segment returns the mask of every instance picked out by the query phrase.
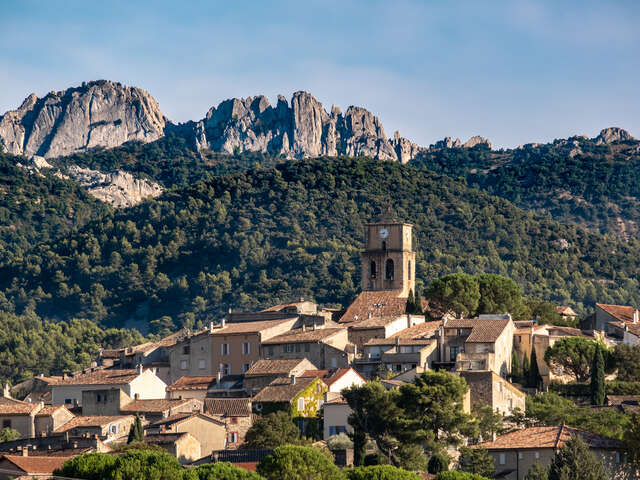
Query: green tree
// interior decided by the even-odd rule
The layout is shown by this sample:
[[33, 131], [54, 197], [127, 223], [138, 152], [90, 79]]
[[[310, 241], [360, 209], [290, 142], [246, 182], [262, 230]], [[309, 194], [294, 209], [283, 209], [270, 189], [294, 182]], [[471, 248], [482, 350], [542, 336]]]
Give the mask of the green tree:
[[511, 378], [515, 381], [519, 381], [522, 377], [522, 372], [520, 368], [520, 364], [518, 355], [515, 347], [512, 351], [511, 366]]
[[56, 475], [65, 477], [92, 480], [101, 480], [109, 478], [116, 460], [115, 456], [103, 453], [86, 453], [65, 461], [61, 468], [53, 472]]
[[455, 273], [440, 278], [431, 283], [427, 288], [424, 293], [425, 298], [437, 304], [445, 311], [452, 311], [461, 316], [471, 316], [477, 311], [480, 298], [480, 292], [477, 278], [471, 275], [459, 273]]
[[390, 465], [377, 465], [362, 467], [348, 468], [343, 471], [345, 475], [346, 480], [420, 480], [422, 477], [416, 473], [398, 468]]
[[0, 443], [5, 442], [7, 442], [19, 439], [21, 436], [19, 432], [11, 428], [4, 428], [0, 430]]
[[434, 480], [489, 480], [488, 478], [478, 474], [470, 473], [462, 471], [445, 471], [437, 474]]
[[306, 439], [302, 437], [300, 430], [293, 422], [290, 415], [286, 412], [282, 411], [277, 411], [258, 418], [247, 432], [245, 439], [245, 447], [251, 449], [272, 449], [287, 444], [303, 445], [309, 443]]
[[257, 472], [268, 480], [281, 480], [285, 479], [306, 480], [343, 480], [343, 475], [336, 465], [323, 453], [316, 448], [291, 445], [284, 445], [276, 448], [271, 455], [267, 456], [258, 464]]
[[576, 380], [583, 383], [589, 379], [591, 370], [591, 366], [594, 356], [596, 348], [596, 342], [587, 339], [582, 337], [564, 337], [557, 341], [545, 351], [544, 360], [553, 368], [561, 367], [565, 371], [573, 375]]
[[478, 428], [478, 432], [483, 442], [484, 441], [490, 441], [493, 437], [493, 435], [498, 433], [503, 429], [502, 415], [497, 412], [489, 405], [485, 405], [478, 408], [475, 413], [476, 421]]
[[536, 462], [526, 475], [525, 474], [524, 480], [548, 480], [548, 473], [546, 469], [538, 463]]
[[634, 413], [631, 418], [626, 427], [623, 436], [623, 438], [626, 449], [629, 462], [637, 468], [635, 469], [640, 469], [640, 414]]
[[511, 313], [514, 317], [518, 315], [522, 309], [522, 290], [512, 279], [495, 274], [482, 274], [477, 276], [480, 296], [477, 312], [478, 314]]
[[414, 294], [413, 290], [410, 290], [409, 293], [407, 300], [405, 312], [409, 314], [415, 314], [415, 303]]
[[620, 381], [628, 381], [635, 382], [640, 381], [640, 345], [632, 346], [622, 343], [615, 346], [612, 356], [612, 360], [617, 371], [617, 379]]
[[436, 453], [431, 456], [429, 460], [427, 469], [428, 473], [433, 474], [437, 474], [444, 471], [447, 471], [449, 467], [449, 461], [448, 457], [441, 453]]
[[460, 469], [466, 472], [480, 475], [489, 478], [493, 478], [495, 474], [494, 460], [488, 453], [486, 449], [480, 448], [476, 448], [462, 447], [460, 450], [461, 455], [460, 460]]
[[603, 465], [594, 456], [589, 450], [588, 446], [577, 436], [572, 436], [555, 454], [550, 465], [548, 475], [548, 480], [607, 480]]
[[130, 430], [127, 442], [128, 444], [135, 443], [144, 443], [144, 430], [140, 416], [136, 414], [135, 420], [130, 429]]
[[215, 462], [217, 463], [201, 465], [196, 468], [189, 471], [192, 475], [194, 480], [264, 480], [263, 477], [254, 472], [248, 471], [242, 468], [234, 466], [234, 465], [228, 462]]
[[175, 457], [165, 452], [152, 451], [148, 450], [132, 450], [119, 455], [116, 459], [113, 465], [110, 478], [113, 480], [169, 480], [180, 479], [183, 474], [183, 468]]
[[599, 343], [597, 343], [592, 363], [590, 388], [592, 405], [596, 405], [600, 406], [605, 404], [605, 371], [604, 360], [601, 347]]
[[349, 435], [353, 442], [354, 454], [354, 465], [359, 466], [364, 465], [364, 461], [366, 453], [366, 447], [367, 439], [366, 434], [362, 428], [358, 427], [359, 428], [354, 427], [354, 431]]
[[538, 388], [541, 382], [541, 377], [539, 371], [537, 357], [536, 349], [533, 347], [532, 351], [528, 373], [527, 378], [527, 385], [532, 388]]

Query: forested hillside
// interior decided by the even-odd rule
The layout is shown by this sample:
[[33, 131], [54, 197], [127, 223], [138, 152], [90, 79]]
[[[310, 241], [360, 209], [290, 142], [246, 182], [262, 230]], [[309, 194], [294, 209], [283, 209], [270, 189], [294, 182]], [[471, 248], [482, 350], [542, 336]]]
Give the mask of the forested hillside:
[[486, 146], [480, 145], [472, 149], [455, 148], [449, 149], [433, 149], [423, 153], [412, 164], [462, 180], [468, 185], [507, 199], [524, 209], [548, 213], [555, 219], [564, 222], [575, 222], [600, 232], [613, 232], [626, 239], [636, 235], [640, 224], [640, 142], [633, 140], [618, 141], [607, 144], [597, 144], [595, 140], [582, 137], [575, 137], [543, 145], [527, 145], [519, 149], [503, 151], [491, 151]]
[[84, 317], [107, 326], [135, 325], [156, 332], [218, 319], [228, 308], [253, 309], [303, 296], [325, 304], [347, 303], [359, 290], [359, 251], [362, 247], [363, 223], [371, 219], [389, 199], [400, 217], [414, 222], [418, 253], [417, 276], [423, 284], [451, 271], [494, 272], [511, 277], [522, 286], [526, 294], [576, 306], [579, 310], [596, 302], [639, 304], [637, 241], [624, 242], [519, 210], [507, 201], [467, 188], [445, 176], [391, 162], [346, 158], [323, 158], [311, 161], [289, 161], [272, 168], [260, 167], [198, 182], [166, 192], [163, 196], [126, 210], [106, 210], [103, 217], [56, 241], [44, 241], [0, 269], [0, 298], [4, 309], [18, 313], [32, 309], [41, 317], [57, 319]]

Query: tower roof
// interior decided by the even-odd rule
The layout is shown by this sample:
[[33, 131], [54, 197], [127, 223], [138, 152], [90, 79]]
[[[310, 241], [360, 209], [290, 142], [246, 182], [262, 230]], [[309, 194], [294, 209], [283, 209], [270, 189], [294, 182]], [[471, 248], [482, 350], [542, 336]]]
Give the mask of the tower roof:
[[403, 223], [397, 216], [397, 215], [393, 209], [390, 202], [387, 202], [382, 209], [380, 213], [375, 219], [375, 223]]

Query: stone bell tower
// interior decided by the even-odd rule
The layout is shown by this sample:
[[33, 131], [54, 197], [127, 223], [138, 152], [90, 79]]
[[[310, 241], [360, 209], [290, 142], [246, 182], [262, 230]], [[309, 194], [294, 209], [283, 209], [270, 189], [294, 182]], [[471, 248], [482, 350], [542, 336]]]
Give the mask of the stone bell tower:
[[387, 205], [384, 211], [374, 222], [366, 225], [365, 250], [361, 253], [362, 265], [362, 291], [400, 290], [399, 297], [407, 297], [410, 291], [414, 291], [415, 279], [415, 253], [412, 248], [412, 224], [405, 223], [399, 220], [391, 210], [391, 206]]

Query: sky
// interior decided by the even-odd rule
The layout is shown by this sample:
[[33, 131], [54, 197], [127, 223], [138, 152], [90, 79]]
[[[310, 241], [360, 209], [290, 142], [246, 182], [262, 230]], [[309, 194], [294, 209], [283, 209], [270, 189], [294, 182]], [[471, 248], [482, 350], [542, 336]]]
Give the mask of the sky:
[[172, 1], [0, 0], [0, 113], [15, 108], [32, 92], [40, 96], [97, 79], [108, 79], [144, 88], [157, 99], [165, 115], [174, 122], [202, 119], [209, 108], [228, 98], [264, 94], [274, 103], [277, 95], [306, 90], [320, 100], [328, 111], [335, 104], [345, 110], [350, 104], [365, 107], [381, 118], [388, 138], [396, 132], [423, 146], [448, 136], [465, 140], [474, 134], [486, 137], [501, 148], [581, 134], [593, 137], [604, 127], [619, 126], [640, 138], [640, 1], [519, 1], [372, 0]]

